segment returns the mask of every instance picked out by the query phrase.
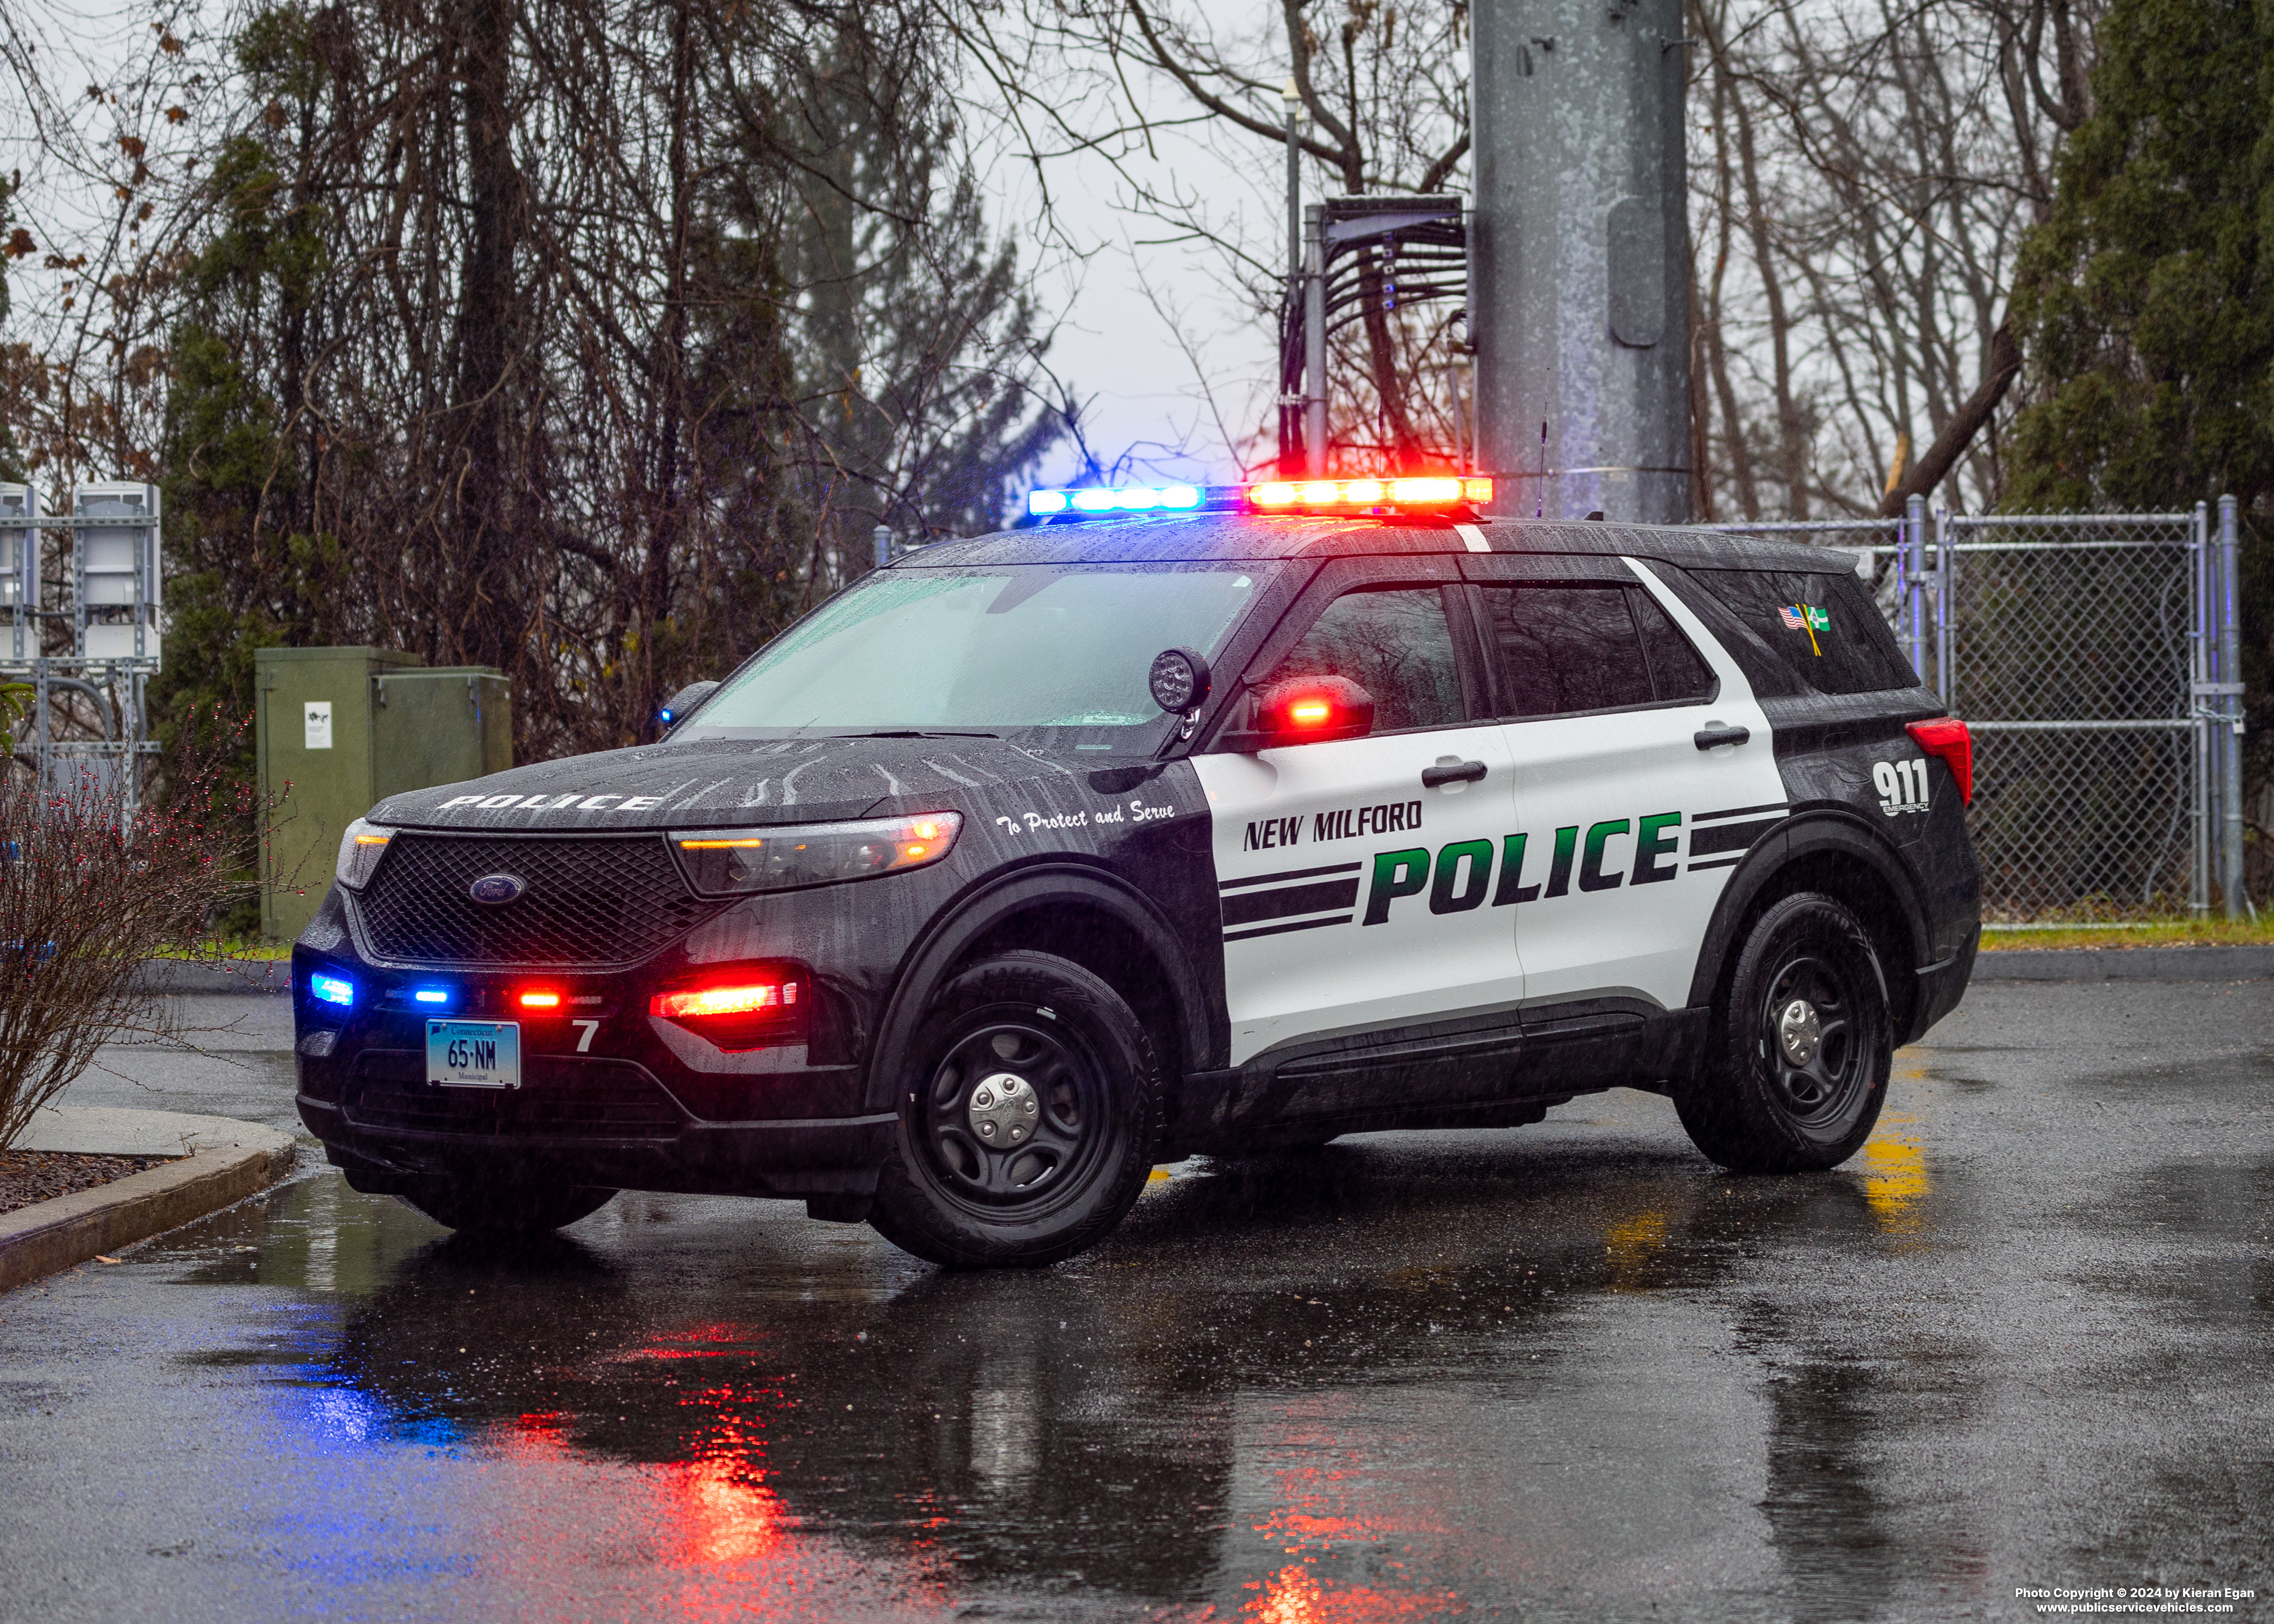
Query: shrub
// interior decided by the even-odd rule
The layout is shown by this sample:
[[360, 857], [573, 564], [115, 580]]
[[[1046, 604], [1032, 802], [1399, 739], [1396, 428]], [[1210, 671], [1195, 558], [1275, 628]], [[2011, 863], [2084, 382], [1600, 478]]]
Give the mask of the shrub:
[[177, 1004], [150, 990], [139, 972], [145, 960], [162, 951], [211, 961], [227, 956], [212, 924], [255, 884], [243, 876], [257, 870], [256, 851], [237, 849], [265, 836], [274, 812], [230, 768], [245, 725], [224, 726], [209, 714], [184, 728], [169, 762], [164, 804], [135, 809], [130, 823], [110, 763], [61, 756], [45, 786], [25, 762], [0, 759], [0, 1150], [13, 1143], [39, 1109], [86, 1071], [102, 1044], [124, 1037], [180, 1042], [189, 1033]]

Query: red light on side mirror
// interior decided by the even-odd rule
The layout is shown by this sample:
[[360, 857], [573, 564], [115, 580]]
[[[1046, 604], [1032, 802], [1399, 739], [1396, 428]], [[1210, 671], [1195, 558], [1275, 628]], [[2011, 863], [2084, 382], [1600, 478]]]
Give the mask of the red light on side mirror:
[[1942, 759], [1950, 770], [1964, 805], [1971, 805], [1973, 782], [1971, 736], [1965, 724], [1955, 717], [1946, 717], [1908, 724], [1907, 731], [1924, 754]]
[[1329, 741], [1364, 736], [1373, 731], [1375, 706], [1370, 693], [1355, 682], [1335, 675], [1288, 679], [1269, 686], [1253, 696], [1252, 723], [1246, 730], [1221, 736], [1221, 748], [1248, 753], [1281, 745]]

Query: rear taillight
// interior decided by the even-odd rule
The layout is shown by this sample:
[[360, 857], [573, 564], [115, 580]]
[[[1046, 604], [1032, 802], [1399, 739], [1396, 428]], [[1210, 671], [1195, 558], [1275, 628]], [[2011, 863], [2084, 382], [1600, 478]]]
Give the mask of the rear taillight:
[[1970, 735], [1965, 724], [1955, 717], [1946, 717], [1908, 724], [1909, 733], [1924, 754], [1941, 759], [1948, 767], [1964, 803], [1970, 806], [1972, 793], [1972, 750]]

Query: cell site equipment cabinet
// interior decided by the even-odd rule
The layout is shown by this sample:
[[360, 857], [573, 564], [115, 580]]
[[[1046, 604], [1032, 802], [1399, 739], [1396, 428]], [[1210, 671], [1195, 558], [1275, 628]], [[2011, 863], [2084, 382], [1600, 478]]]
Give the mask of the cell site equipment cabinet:
[[368, 646], [259, 650], [255, 654], [258, 772], [264, 800], [282, 796], [275, 832], [264, 849], [263, 932], [273, 940], [295, 938], [314, 914], [330, 883], [338, 841], [346, 825], [389, 794], [481, 777], [512, 765], [510, 680], [492, 667], [425, 667], [415, 655]]
[[[0, 483], [0, 681], [26, 683], [34, 689], [32, 710], [17, 753], [34, 765], [46, 793], [116, 794], [123, 820], [131, 823], [141, 790], [139, 764], [157, 750], [147, 736], [147, 688], [159, 668], [162, 632], [161, 500], [157, 485], [131, 482], [80, 485], [72, 490], [68, 511], [46, 512], [36, 486]], [[85, 737], [89, 710], [102, 738]], [[58, 703], [79, 714], [59, 718]]]

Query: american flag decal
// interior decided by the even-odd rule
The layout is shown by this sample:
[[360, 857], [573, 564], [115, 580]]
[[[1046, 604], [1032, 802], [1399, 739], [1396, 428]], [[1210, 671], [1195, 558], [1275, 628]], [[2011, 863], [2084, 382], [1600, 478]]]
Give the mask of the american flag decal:
[[1780, 606], [1779, 613], [1784, 625], [1789, 629], [1798, 630], [1806, 628], [1806, 624], [1800, 608], [1794, 606]]

